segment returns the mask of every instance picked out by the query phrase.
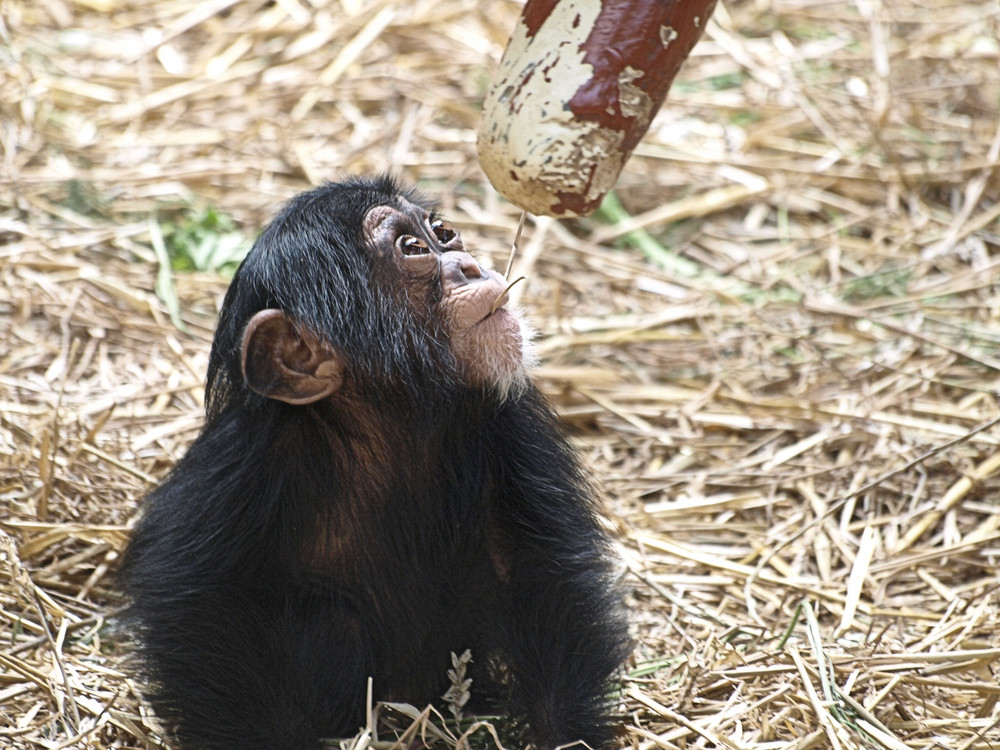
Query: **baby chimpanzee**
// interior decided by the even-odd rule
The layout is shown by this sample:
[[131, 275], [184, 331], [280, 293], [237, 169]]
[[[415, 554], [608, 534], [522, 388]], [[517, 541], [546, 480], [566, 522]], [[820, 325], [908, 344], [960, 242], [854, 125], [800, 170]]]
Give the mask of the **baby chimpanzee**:
[[208, 368], [206, 427], [164, 483], [148, 497], [123, 562], [122, 582], [129, 601], [124, 620], [135, 636], [145, 693], [181, 750], [304, 750], [325, 737], [352, 735], [364, 721], [366, 682], [372, 677], [376, 699], [426, 705], [447, 690], [450, 655], [471, 648], [474, 703], [510, 714], [525, 743], [544, 750], [575, 741], [606, 747], [613, 734], [611, 678], [628, 653], [628, 635], [609, 556], [609, 542], [595, 515], [594, 496], [552, 412], [525, 374], [526, 334], [518, 317], [503, 306], [506, 281], [467, 255], [460, 234], [414, 195], [382, 176], [330, 184], [295, 197], [263, 232], [237, 273], [224, 301]]

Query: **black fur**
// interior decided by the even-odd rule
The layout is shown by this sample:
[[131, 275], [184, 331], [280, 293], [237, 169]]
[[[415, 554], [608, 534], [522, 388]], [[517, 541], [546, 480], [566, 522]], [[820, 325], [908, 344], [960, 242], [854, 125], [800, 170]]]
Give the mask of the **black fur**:
[[[613, 734], [608, 683], [628, 652], [628, 636], [590, 489], [550, 409], [531, 385], [499, 404], [494, 396], [462, 387], [439, 325], [409, 307], [387, 265], [361, 237], [362, 218], [371, 206], [394, 203], [400, 193], [392, 181], [381, 177], [328, 185], [293, 199], [259, 238], [227, 293], [209, 363], [206, 427], [164, 483], [147, 498], [124, 559], [120, 578], [130, 602], [124, 620], [136, 639], [144, 692], [182, 750], [306, 750], [321, 737], [352, 736], [364, 722], [366, 679], [373, 676], [376, 699], [429, 704], [445, 693], [451, 652], [472, 651], [473, 695], [479, 706], [506, 710], [522, 728], [524, 740], [544, 749], [580, 739], [596, 747], [608, 744]], [[280, 308], [350, 357], [348, 376], [360, 397], [343, 404], [336, 397], [310, 406], [292, 406], [253, 394], [242, 382], [239, 342], [248, 319], [264, 308]]]

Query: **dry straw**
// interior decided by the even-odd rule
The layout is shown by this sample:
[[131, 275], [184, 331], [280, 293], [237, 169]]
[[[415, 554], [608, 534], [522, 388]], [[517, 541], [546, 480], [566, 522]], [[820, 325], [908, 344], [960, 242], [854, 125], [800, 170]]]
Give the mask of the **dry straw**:
[[[635, 625], [636, 650], [623, 686], [621, 745], [645, 750], [859, 748], [978, 750], [1000, 747], [1000, 458], [1000, 290], [1000, 12], [996, 2], [759, 0], [722, 5], [599, 221], [529, 220], [514, 276], [529, 276], [516, 290], [539, 331], [540, 379], [607, 491], [609, 522], [621, 540], [622, 575]], [[157, 260], [181, 226], [205, 227], [209, 207], [233, 219], [231, 231], [250, 237], [281, 201], [304, 187], [349, 172], [387, 168], [422, 184], [478, 255], [502, 268], [520, 213], [494, 195], [476, 166], [474, 143], [481, 98], [520, 6], [515, 2], [340, 0], [1, 0], [0, 19], [0, 746], [18, 748], [141, 748], [156, 737], [157, 725], [136, 695], [110, 624], [118, 604], [112, 577], [138, 501], [183, 453], [200, 426], [206, 356], [224, 281], [214, 270], [171, 272]], [[388, 746], [393, 728], [441, 746], [463, 744], [462, 733], [423, 707], [385, 707], [350, 746]]]

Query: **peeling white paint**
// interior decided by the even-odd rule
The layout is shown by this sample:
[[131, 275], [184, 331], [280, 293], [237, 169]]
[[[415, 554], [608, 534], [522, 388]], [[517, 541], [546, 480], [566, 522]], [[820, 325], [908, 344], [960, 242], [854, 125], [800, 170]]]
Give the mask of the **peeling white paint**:
[[643, 76], [644, 72], [631, 66], [628, 66], [618, 74], [619, 89], [619, 103], [622, 114], [627, 117], [633, 117], [638, 119], [639, 127], [644, 131], [648, 127], [649, 115], [652, 105], [651, 97], [644, 91], [633, 83], [637, 79]]
[[556, 215], [557, 191], [600, 197], [616, 179], [625, 159], [619, 151], [622, 133], [575, 119], [567, 104], [592, 75], [592, 66], [583, 62], [585, 43], [601, 10], [600, 0], [561, 0], [532, 38], [523, 20], [519, 20], [484, 104], [483, 122], [478, 141], [481, 164], [496, 189], [515, 204], [537, 215]]
[[[564, 216], [593, 211], [614, 183], [629, 154], [648, 127], [679, 67], [698, 38], [716, 0], [538, 0], [528, 0], [522, 18], [518, 21], [486, 99], [478, 139], [480, 163], [495, 188], [515, 204], [538, 215]], [[602, 27], [594, 32], [599, 19]]]

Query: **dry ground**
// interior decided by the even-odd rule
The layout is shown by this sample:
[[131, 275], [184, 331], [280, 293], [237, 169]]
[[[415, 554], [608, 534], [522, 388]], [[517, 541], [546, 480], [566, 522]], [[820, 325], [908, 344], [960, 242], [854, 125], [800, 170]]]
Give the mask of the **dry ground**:
[[[620, 204], [587, 221], [529, 221], [520, 259], [524, 303], [539, 330], [540, 378], [607, 490], [609, 516], [621, 543], [638, 644], [624, 684], [622, 746], [649, 748], [939, 748], [1000, 749], [1000, 425], [1000, 43], [1000, 8], [995, 0], [755, 0], [722, 6], [618, 187]], [[0, 747], [138, 748], [154, 741], [155, 728], [126, 676], [108, 621], [117, 605], [112, 576], [138, 501], [183, 452], [199, 428], [206, 357], [232, 245], [253, 234], [284, 199], [312, 184], [361, 170], [388, 169], [423, 185], [486, 258], [501, 266], [519, 214], [494, 194], [478, 168], [473, 144], [480, 102], [520, 5], [505, 0], [0, 0]], [[178, 247], [219, 251], [193, 271], [161, 263], [165, 251]]]

